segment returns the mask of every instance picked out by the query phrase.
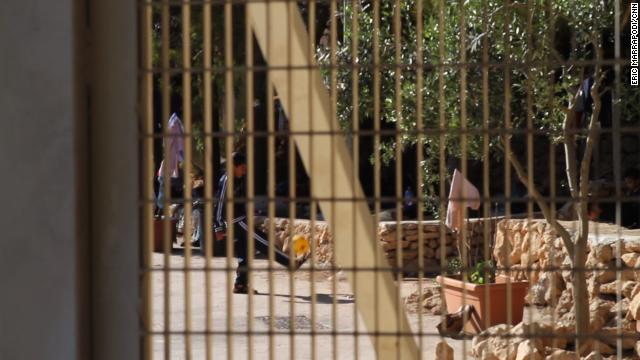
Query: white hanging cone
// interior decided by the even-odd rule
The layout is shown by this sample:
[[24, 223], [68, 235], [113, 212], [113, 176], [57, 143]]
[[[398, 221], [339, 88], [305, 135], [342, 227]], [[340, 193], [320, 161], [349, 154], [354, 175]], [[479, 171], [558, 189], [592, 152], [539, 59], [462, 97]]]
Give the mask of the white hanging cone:
[[468, 206], [475, 210], [477, 210], [480, 206], [480, 199], [479, 192], [476, 187], [463, 177], [461, 173], [456, 169], [454, 172], [449, 196], [449, 200], [446, 219], [445, 223], [447, 227], [453, 230], [459, 231], [462, 227], [463, 222], [464, 206]]

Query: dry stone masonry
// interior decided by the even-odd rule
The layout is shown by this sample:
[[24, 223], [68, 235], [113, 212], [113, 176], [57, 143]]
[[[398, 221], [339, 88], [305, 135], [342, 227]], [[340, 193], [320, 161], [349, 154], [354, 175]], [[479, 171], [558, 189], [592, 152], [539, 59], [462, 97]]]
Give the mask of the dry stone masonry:
[[[435, 221], [423, 222], [421, 226], [415, 221], [400, 222], [400, 230], [397, 222], [381, 222], [379, 226], [380, 243], [390, 266], [398, 266], [403, 265], [403, 272], [408, 273], [418, 271], [420, 249], [422, 245], [423, 267], [435, 267], [440, 266], [443, 255], [448, 260], [459, 256], [461, 249], [461, 241], [459, 234], [453, 234], [446, 226], [442, 235], [439, 222]], [[482, 222], [468, 222], [469, 234], [465, 241], [469, 254], [473, 257], [483, 260], [483, 249], [484, 239]], [[400, 246], [402, 250], [402, 263], [400, 259]], [[422, 227], [422, 235], [418, 234]]]
[[[312, 237], [312, 224], [310, 220], [294, 220], [293, 232], [290, 225], [290, 219], [286, 218], [277, 218], [273, 220], [274, 226], [274, 232], [275, 246], [279, 249], [289, 253], [290, 242], [293, 236], [297, 235], [301, 235], [311, 239]], [[333, 244], [327, 223], [322, 221], [315, 221], [315, 229], [313, 232], [313, 238], [316, 248], [316, 265], [321, 266], [328, 267], [332, 265], [333, 257]], [[269, 234], [269, 219], [266, 217], [255, 217], [256, 227]]]
[[[536, 319], [532, 325], [524, 322], [511, 327], [500, 325], [488, 329], [474, 338], [472, 355], [489, 359], [551, 359], [554, 355], [560, 359], [575, 359], [571, 335], [575, 333], [575, 321], [571, 277], [572, 270], [567, 251], [556, 231], [544, 221], [504, 220], [498, 223], [493, 254], [499, 267], [508, 267], [510, 276], [528, 279], [532, 288], [526, 300], [532, 306], [542, 306], [550, 308], [551, 315]], [[615, 354], [619, 346], [625, 354], [640, 349], [640, 265], [640, 231], [624, 230], [619, 237], [616, 228], [605, 224], [591, 223], [587, 264], [588, 292], [590, 307], [590, 329], [593, 334], [604, 334], [599, 344], [589, 343], [588, 355], [582, 359], [607, 358]], [[560, 222], [574, 238], [577, 234], [577, 222]], [[618, 279], [616, 268], [617, 253], [621, 254], [622, 268]], [[617, 344], [618, 324], [620, 324], [623, 340]], [[543, 337], [552, 333], [558, 335], [553, 344], [550, 337]], [[507, 334], [512, 337], [491, 337], [497, 334]], [[489, 347], [493, 349], [491, 354], [487, 353]], [[606, 335], [614, 336], [606, 339]]]
[[[389, 266], [399, 266], [399, 248], [402, 248], [402, 263], [404, 272], [417, 272], [418, 264], [420, 230], [417, 221], [399, 222], [400, 230], [397, 222], [381, 222], [378, 229], [379, 241]], [[447, 228], [441, 237], [439, 222], [422, 222], [422, 246], [424, 266], [440, 266], [443, 250], [446, 260], [458, 256], [460, 250], [461, 240]], [[312, 224], [310, 220], [295, 220], [292, 232], [289, 219], [283, 218], [278, 218], [273, 221], [276, 247], [288, 253], [291, 236], [298, 234], [311, 238], [311, 228]], [[316, 247], [316, 264], [321, 267], [328, 267], [332, 265], [334, 254], [332, 238], [326, 222], [316, 220], [313, 237]], [[470, 257], [484, 258], [483, 248], [484, 240], [482, 223], [478, 221], [469, 223], [469, 235], [466, 240]], [[269, 230], [269, 220], [265, 217], [256, 217], [256, 226], [267, 234]]]

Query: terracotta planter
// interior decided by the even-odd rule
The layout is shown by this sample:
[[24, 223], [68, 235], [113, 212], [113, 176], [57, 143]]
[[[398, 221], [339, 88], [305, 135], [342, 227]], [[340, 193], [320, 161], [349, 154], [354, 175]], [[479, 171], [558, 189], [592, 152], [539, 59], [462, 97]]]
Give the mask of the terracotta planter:
[[[164, 220], [154, 220], [154, 229], [153, 238], [154, 242], [153, 251], [156, 252], [163, 252], [164, 232]], [[178, 221], [174, 219], [170, 219], [171, 237], [171, 243], [175, 242], [175, 228]]]
[[[450, 313], [457, 311], [462, 305], [472, 304], [475, 310], [463, 330], [469, 333], [476, 334], [491, 326], [507, 323], [507, 282], [509, 278], [501, 275], [497, 275], [493, 284], [477, 284], [461, 281], [461, 275], [448, 275], [444, 277], [438, 276], [437, 281], [441, 283], [444, 291], [447, 308]], [[511, 278], [511, 324], [515, 325], [522, 321], [525, 298], [528, 287], [528, 281]], [[485, 295], [489, 291], [489, 299], [488, 314]], [[463, 288], [466, 288], [466, 301], [463, 302]]]

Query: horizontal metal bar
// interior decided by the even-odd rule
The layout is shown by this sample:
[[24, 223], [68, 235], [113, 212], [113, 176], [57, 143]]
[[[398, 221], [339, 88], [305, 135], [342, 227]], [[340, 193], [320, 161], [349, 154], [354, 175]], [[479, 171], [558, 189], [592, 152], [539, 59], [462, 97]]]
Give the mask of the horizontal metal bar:
[[[469, 271], [481, 269], [498, 271], [521, 272], [525, 272], [529, 271], [545, 273], [549, 272], [562, 271], [591, 272], [600, 271], [623, 271], [636, 270], [639, 268], [622, 267], [609, 267], [605, 268], [593, 267], [553, 267], [551, 266], [543, 268], [502, 266], [477, 268], [473, 266], [469, 267], [457, 267], [430, 265], [432, 266], [415, 267], [425, 272], [432, 270], [435, 272], [453, 272], [458, 270], [465, 271]], [[182, 266], [178, 267], [150, 268], [141, 269], [142, 272], [173, 272], [177, 273], [184, 272], [235, 272], [238, 268], [234, 267], [199, 268]], [[315, 269], [309, 268], [294, 270], [283, 267], [276, 268], [270, 267], [265, 268], [253, 268], [244, 270], [288, 273], [294, 271], [298, 273], [320, 273], [325, 272], [332, 273], [337, 270], [333, 268], [321, 269]], [[346, 273], [377, 272], [395, 272], [402, 271], [402, 268], [391, 266], [383, 265], [376, 268], [366, 268], [362, 267], [354, 268], [348, 268], [340, 267], [340, 270]]]
[[[301, 4], [309, 3], [308, 1], [302, 0], [236, 0], [200, 0], [196, 1], [182, 0], [170, 0], [169, 2], [155, 1], [146, 2], [144, 1], [139, 1], [138, 4], [140, 6], [153, 6], [168, 5], [171, 7], [180, 7], [184, 5], [200, 6], [207, 5], [226, 5], [224, 4], [240, 5], [250, 3], [262, 3], [266, 2], [271, 3], [288, 3], [297, 2]], [[329, 4], [332, 0], [316, 0], [315, 3], [325, 3]]]
[[[297, 330], [262, 331], [258, 330], [250, 331], [188, 331], [143, 331], [143, 336], [155, 336], [172, 335], [176, 336], [185, 335], [262, 335], [267, 336], [284, 335], [289, 336], [293, 335], [312, 336], [372, 336], [420, 336], [412, 332], [389, 332], [369, 331], [365, 332], [359, 331], [339, 331], [328, 329], [326, 331], [309, 329], [295, 329]], [[585, 334], [578, 335], [574, 334], [537, 334], [527, 333], [517, 334], [502, 333], [487, 335], [486, 338], [500, 338], [507, 339], [511, 338], [524, 339], [568, 339], [587, 338], [596, 340], [605, 339], [636, 339], [640, 340], [640, 334], [633, 335], [621, 334], [620, 335], [603, 333]], [[477, 335], [463, 333], [457, 334], [457, 339], [473, 340]], [[431, 332], [421, 332], [422, 336], [427, 337], [438, 337], [443, 336], [439, 333]]]
[[[442, 130], [434, 128], [433, 129], [413, 130], [400, 130], [392, 129], [370, 130], [366, 129], [360, 130], [314, 131], [257, 131], [213, 132], [207, 133], [203, 132], [195, 133], [169, 134], [150, 133], [138, 135], [142, 139], [151, 137], [158, 139], [163, 139], [177, 137], [183, 138], [201, 136], [216, 138], [234, 137], [236, 136], [247, 137], [251, 136], [256, 137], [262, 137], [275, 136], [286, 137], [300, 135], [319, 136], [342, 135], [373, 136], [380, 135], [384, 136], [411, 135], [508, 135], [563, 135], [566, 133], [572, 135], [587, 135], [590, 130], [579, 128], [565, 130], [525, 129], [527, 128], [517, 129], [505, 128], [483, 129], [482, 128], [459, 130]], [[640, 133], [640, 127], [636, 126], [630, 126], [628, 127], [622, 127], [618, 130], [607, 128], [593, 130], [593, 134], [626, 133], [624, 134]]]
[[[230, 199], [226, 198], [222, 200], [215, 198], [206, 199], [204, 198], [199, 198], [204, 204], [205, 202], [233, 204], [237, 203], [242, 204], [262, 202], [294, 202], [302, 204], [309, 204], [320, 201], [343, 202], [378, 202], [382, 203], [402, 201], [403, 202], [448, 202], [452, 199], [429, 198], [423, 197], [368, 197], [356, 199], [352, 198], [321, 198], [301, 197], [291, 198], [287, 197], [279, 198], [255, 197], [257, 198], [238, 198]], [[626, 203], [636, 203], [640, 202], [640, 198], [632, 198], [621, 195], [620, 196], [596, 197], [545, 196], [538, 198], [526, 197], [482, 197], [478, 200], [477, 198], [456, 198], [452, 201], [466, 202], [464, 201], [476, 201], [494, 203], [529, 204], [541, 201], [550, 202], [587, 201], [597, 203], [615, 202]], [[191, 203], [191, 201], [183, 198], [163, 198], [162, 200], [148, 199], [141, 199], [138, 204], [141, 206], [148, 203], [155, 203], [160, 202], [164, 204], [170, 204]], [[511, 215], [526, 214], [530, 213], [514, 213]]]
[[409, 69], [415, 70], [420, 69], [461, 68], [468, 69], [489, 67], [490, 68], [524, 68], [529, 67], [533, 68], [548, 67], [575, 66], [592, 66], [596, 65], [609, 66], [619, 65], [622, 66], [628, 66], [631, 64], [630, 60], [624, 59], [618, 60], [604, 60], [600, 61], [588, 60], [568, 60], [565, 62], [543, 61], [517, 62], [482, 62], [448, 63], [435, 64], [429, 63], [396, 63], [364, 64], [360, 63], [355, 66], [350, 64], [338, 65], [319, 65], [315, 67], [303, 66], [237, 66], [226, 67], [224, 66], [208, 67], [194, 67], [190, 68], [178, 67], [172, 67], [168, 68], [156, 67], [150, 69], [146, 68], [139, 69], [140, 74], [149, 72], [157, 74], [166, 73], [181, 74], [187, 70], [193, 74], [208, 72], [218, 72], [222, 73], [227, 71], [238, 72], [244, 72], [249, 71], [262, 72], [282, 70], [309, 70], [313, 69], [328, 70], [343, 70], [366, 69], [376, 70]]

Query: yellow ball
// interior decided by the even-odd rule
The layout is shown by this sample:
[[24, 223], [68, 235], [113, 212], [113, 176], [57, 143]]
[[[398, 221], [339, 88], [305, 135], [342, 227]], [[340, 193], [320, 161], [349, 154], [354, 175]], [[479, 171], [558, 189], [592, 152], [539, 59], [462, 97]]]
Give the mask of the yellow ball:
[[304, 254], [308, 251], [309, 247], [309, 240], [306, 238], [300, 235], [295, 235], [293, 239], [294, 241], [294, 250], [297, 255]]

